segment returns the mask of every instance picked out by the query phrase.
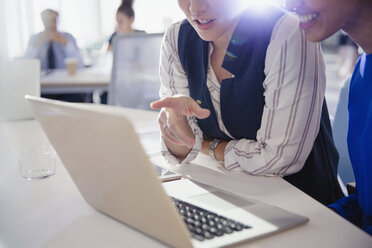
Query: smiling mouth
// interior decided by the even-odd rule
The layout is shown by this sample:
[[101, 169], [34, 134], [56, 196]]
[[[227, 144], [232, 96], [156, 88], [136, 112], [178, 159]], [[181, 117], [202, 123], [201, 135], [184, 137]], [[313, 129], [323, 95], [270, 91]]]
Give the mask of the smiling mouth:
[[317, 13], [311, 13], [309, 14], [298, 14], [300, 22], [304, 24], [307, 24], [313, 21], [319, 17], [319, 14]]
[[193, 19], [193, 21], [196, 26], [199, 30], [209, 30], [213, 26], [216, 19]]
[[204, 20], [196, 19], [194, 20], [197, 24], [201, 25], [205, 25], [210, 23], [214, 21], [214, 19], [206, 19]]

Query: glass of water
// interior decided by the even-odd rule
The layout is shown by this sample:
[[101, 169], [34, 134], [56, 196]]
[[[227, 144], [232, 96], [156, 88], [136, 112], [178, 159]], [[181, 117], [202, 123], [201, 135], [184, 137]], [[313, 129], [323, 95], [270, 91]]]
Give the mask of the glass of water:
[[49, 146], [41, 145], [43, 146], [38, 146], [19, 149], [18, 152], [18, 159], [20, 167], [20, 171], [22, 176], [27, 179], [41, 179], [49, 177], [56, 173], [56, 153], [53, 147]]

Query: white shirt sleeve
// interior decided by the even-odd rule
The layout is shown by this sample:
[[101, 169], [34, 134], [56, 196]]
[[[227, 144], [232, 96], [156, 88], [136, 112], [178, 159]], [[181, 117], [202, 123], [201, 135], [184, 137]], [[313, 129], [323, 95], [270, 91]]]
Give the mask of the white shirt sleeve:
[[26, 51], [24, 55], [25, 58], [38, 58], [39, 49], [35, 45], [35, 39], [37, 38], [38, 34], [30, 36], [30, 38], [28, 42], [28, 45]]
[[232, 169], [240, 166], [245, 171], [250, 174], [272, 176], [283, 176], [295, 173], [302, 169], [307, 158], [311, 151], [319, 130], [322, 107], [325, 91], [325, 66], [319, 44], [307, 42], [302, 31], [300, 30], [297, 17], [291, 14], [285, 14], [277, 23], [273, 30], [271, 40], [267, 50], [264, 70], [266, 77], [263, 83], [265, 102], [261, 124], [256, 137], [257, 141], [244, 139], [230, 141], [225, 149], [225, 168]]
[[[160, 74], [161, 86], [159, 94], [161, 98], [177, 95], [189, 96], [189, 90], [187, 77], [179, 58], [178, 51], [178, 34], [181, 23], [176, 23], [169, 27], [164, 36], [161, 49], [160, 60]], [[165, 144], [163, 139], [161, 139], [161, 150], [164, 157], [167, 161], [173, 164], [189, 162], [194, 159], [200, 151], [203, 139], [203, 135], [201, 130], [196, 123], [195, 117], [187, 117], [188, 122], [195, 136], [196, 141], [195, 144], [186, 158], [182, 161], [180, 161], [169, 152]]]

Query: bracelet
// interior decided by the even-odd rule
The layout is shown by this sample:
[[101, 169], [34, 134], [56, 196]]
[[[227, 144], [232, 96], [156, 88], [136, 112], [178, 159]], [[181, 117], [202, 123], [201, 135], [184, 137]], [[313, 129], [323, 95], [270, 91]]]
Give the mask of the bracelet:
[[217, 146], [217, 145], [222, 141], [218, 139], [214, 139], [210, 142], [209, 147], [209, 154], [211, 158], [215, 161], [218, 161], [215, 156], [215, 150]]

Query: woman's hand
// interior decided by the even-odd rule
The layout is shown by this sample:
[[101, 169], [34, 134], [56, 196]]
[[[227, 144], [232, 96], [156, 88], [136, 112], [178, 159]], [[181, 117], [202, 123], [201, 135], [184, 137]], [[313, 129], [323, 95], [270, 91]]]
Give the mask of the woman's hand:
[[184, 96], [174, 96], [172, 97], [167, 97], [163, 99], [151, 103], [151, 108], [156, 109], [161, 109], [158, 117], [158, 121], [163, 137], [166, 142], [168, 148], [176, 157], [179, 152], [173, 153], [171, 149], [183, 148], [184, 153], [189, 150], [194, 146], [195, 142], [195, 137], [187, 121], [186, 116], [194, 116], [200, 119], [207, 118], [210, 114], [210, 110], [201, 108], [192, 98]]

